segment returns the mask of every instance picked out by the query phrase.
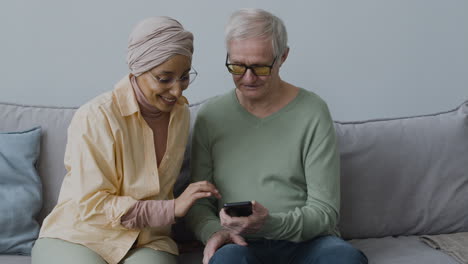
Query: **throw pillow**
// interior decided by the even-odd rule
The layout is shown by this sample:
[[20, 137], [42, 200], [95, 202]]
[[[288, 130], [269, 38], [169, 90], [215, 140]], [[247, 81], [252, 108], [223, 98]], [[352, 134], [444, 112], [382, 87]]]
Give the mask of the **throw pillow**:
[[38, 235], [39, 229], [39, 225], [36, 218], [42, 206], [42, 188], [40, 179], [36, 170], [36, 163], [38, 159], [40, 150], [40, 145], [41, 127], [36, 127], [30, 130], [18, 132], [0, 133], [0, 230], [0, 254], [13, 254], [30, 255], [31, 249]]

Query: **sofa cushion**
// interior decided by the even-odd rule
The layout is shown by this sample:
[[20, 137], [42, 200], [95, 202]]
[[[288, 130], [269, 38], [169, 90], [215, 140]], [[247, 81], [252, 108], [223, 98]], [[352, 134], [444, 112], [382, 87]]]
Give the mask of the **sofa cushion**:
[[420, 264], [424, 263], [439, 264], [457, 264], [458, 262], [450, 256], [438, 250], [434, 250], [419, 240], [419, 238], [415, 236], [402, 236], [400, 237], [389, 237], [374, 239], [376, 238], [353, 240], [349, 241], [353, 246], [359, 249], [367, 255], [369, 263], [384, 264], [393, 264], [397, 263], [412, 264]]
[[10, 255], [9, 255], [0, 255], [0, 263], [5, 264], [31, 264], [31, 257], [29, 256]]
[[33, 244], [38, 235], [39, 229], [39, 225], [36, 218], [42, 206], [42, 191], [41, 182], [35, 167], [39, 156], [41, 130], [39, 126], [35, 128], [27, 131], [4, 133], [0, 133], [0, 213], [0, 224], [1, 228], [0, 237], [0, 253], [18, 254], [29, 255]]
[[429, 115], [401, 118], [375, 120], [360, 122], [336, 122], [341, 158], [341, 213], [340, 230], [345, 238], [367, 238], [399, 235], [438, 234], [468, 231], [468, 101], [453, 110]]
[[66, 171], [63, 163], [67, 134], [67, 129], [76, 109], [72, 107], [68, 108], [60, 107], [34, 106], [28, 106], [6, 103], [0, 103], [0, 131], [15, 131], [24, 130], [36, 126], [41, 126], [42, 130], [41, 145], [41, 152], [38, 163], [38, 170], [43, 186], [43, 207], [39, 215], [38, 221], [42, 223], [43, 218], [50, 212], [55, 205], [57, 201], [62, 181]]

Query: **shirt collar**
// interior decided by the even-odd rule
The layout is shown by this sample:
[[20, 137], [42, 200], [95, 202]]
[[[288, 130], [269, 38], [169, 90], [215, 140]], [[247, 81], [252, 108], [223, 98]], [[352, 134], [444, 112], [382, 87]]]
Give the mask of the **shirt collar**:
[[128, 116], [140, 111], [130, 80], [130, 73], [120, 80], [115, 86], [114, 92], [113, 92], [117, 102], [118, 107], [122, 116]]

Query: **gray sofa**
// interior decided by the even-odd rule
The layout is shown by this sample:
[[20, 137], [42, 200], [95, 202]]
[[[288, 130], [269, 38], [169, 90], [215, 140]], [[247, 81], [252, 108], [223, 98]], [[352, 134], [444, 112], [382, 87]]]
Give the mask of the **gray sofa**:
[[[420, 235], [427, 235], [468, 232], [468, 101], [458, 107], [451, 111], [423, 116], [392, 119], [373, 120], [360, 122], [335, 122], [339, 142], [342, 168], [341, 179], [341, 190], [342, 196], [340, 228], [343, 237], [360, 249], [368, 256], [370, 263], [388, 264], [403, 263], [437, 263], [444, 264], [457, 263], [452, 257], [421, 242]], [[39, 107], [0, 103], [0, 132], [25, 130], [35, 126], [42, 126], [41, 150], [38, 165], [38, 171], [43, 183], [43, 206], [38, 218], [39, 224], [55, 205], [65, 171], [63, 164], [63, 159], [66, 142], [66, 130], [76, 108]], [[0, 255], [0, 264], [30, 263], [30, 256]], [[201, 263], [201, 250], [182, 254], [180, 263]], [[187, 157], [174, 192], [180, 192], [188, 178], [189, 159]], [[192, 122], [201, 104], [191, 105]]]

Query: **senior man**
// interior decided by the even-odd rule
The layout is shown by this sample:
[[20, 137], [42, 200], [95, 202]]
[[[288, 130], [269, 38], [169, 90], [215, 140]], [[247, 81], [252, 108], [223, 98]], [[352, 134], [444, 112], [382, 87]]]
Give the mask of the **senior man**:
[[[288, 57], [287, 34], [283, 22], [277, 17], [266, 11], [258, 9], [242, 9], [232, 15], [226, 29], [226, 65], [237, 88], [224, 95], [209, 101], [200, 110], [195, 123], [192, 145], [192, 181], [204, 180], [214, 183], [222, 195], [222, 199], [208, 198], [200, 200], [190, 211], [188, 217], [189, 223], [196, 236], [206, 244], [203, 263], [368, 263], [365, 255], [340, 238], [336, 227], [339, 217], [340, 196], [339, 173], [339, 159], [334, 128], [326, 103], [314, 93], [285, 82], [280, 78], [279, 70]], [[221, 207], [224, 202], [237, 202], [253, 199], [252, 215], [242, 217], [230, 216]]]

